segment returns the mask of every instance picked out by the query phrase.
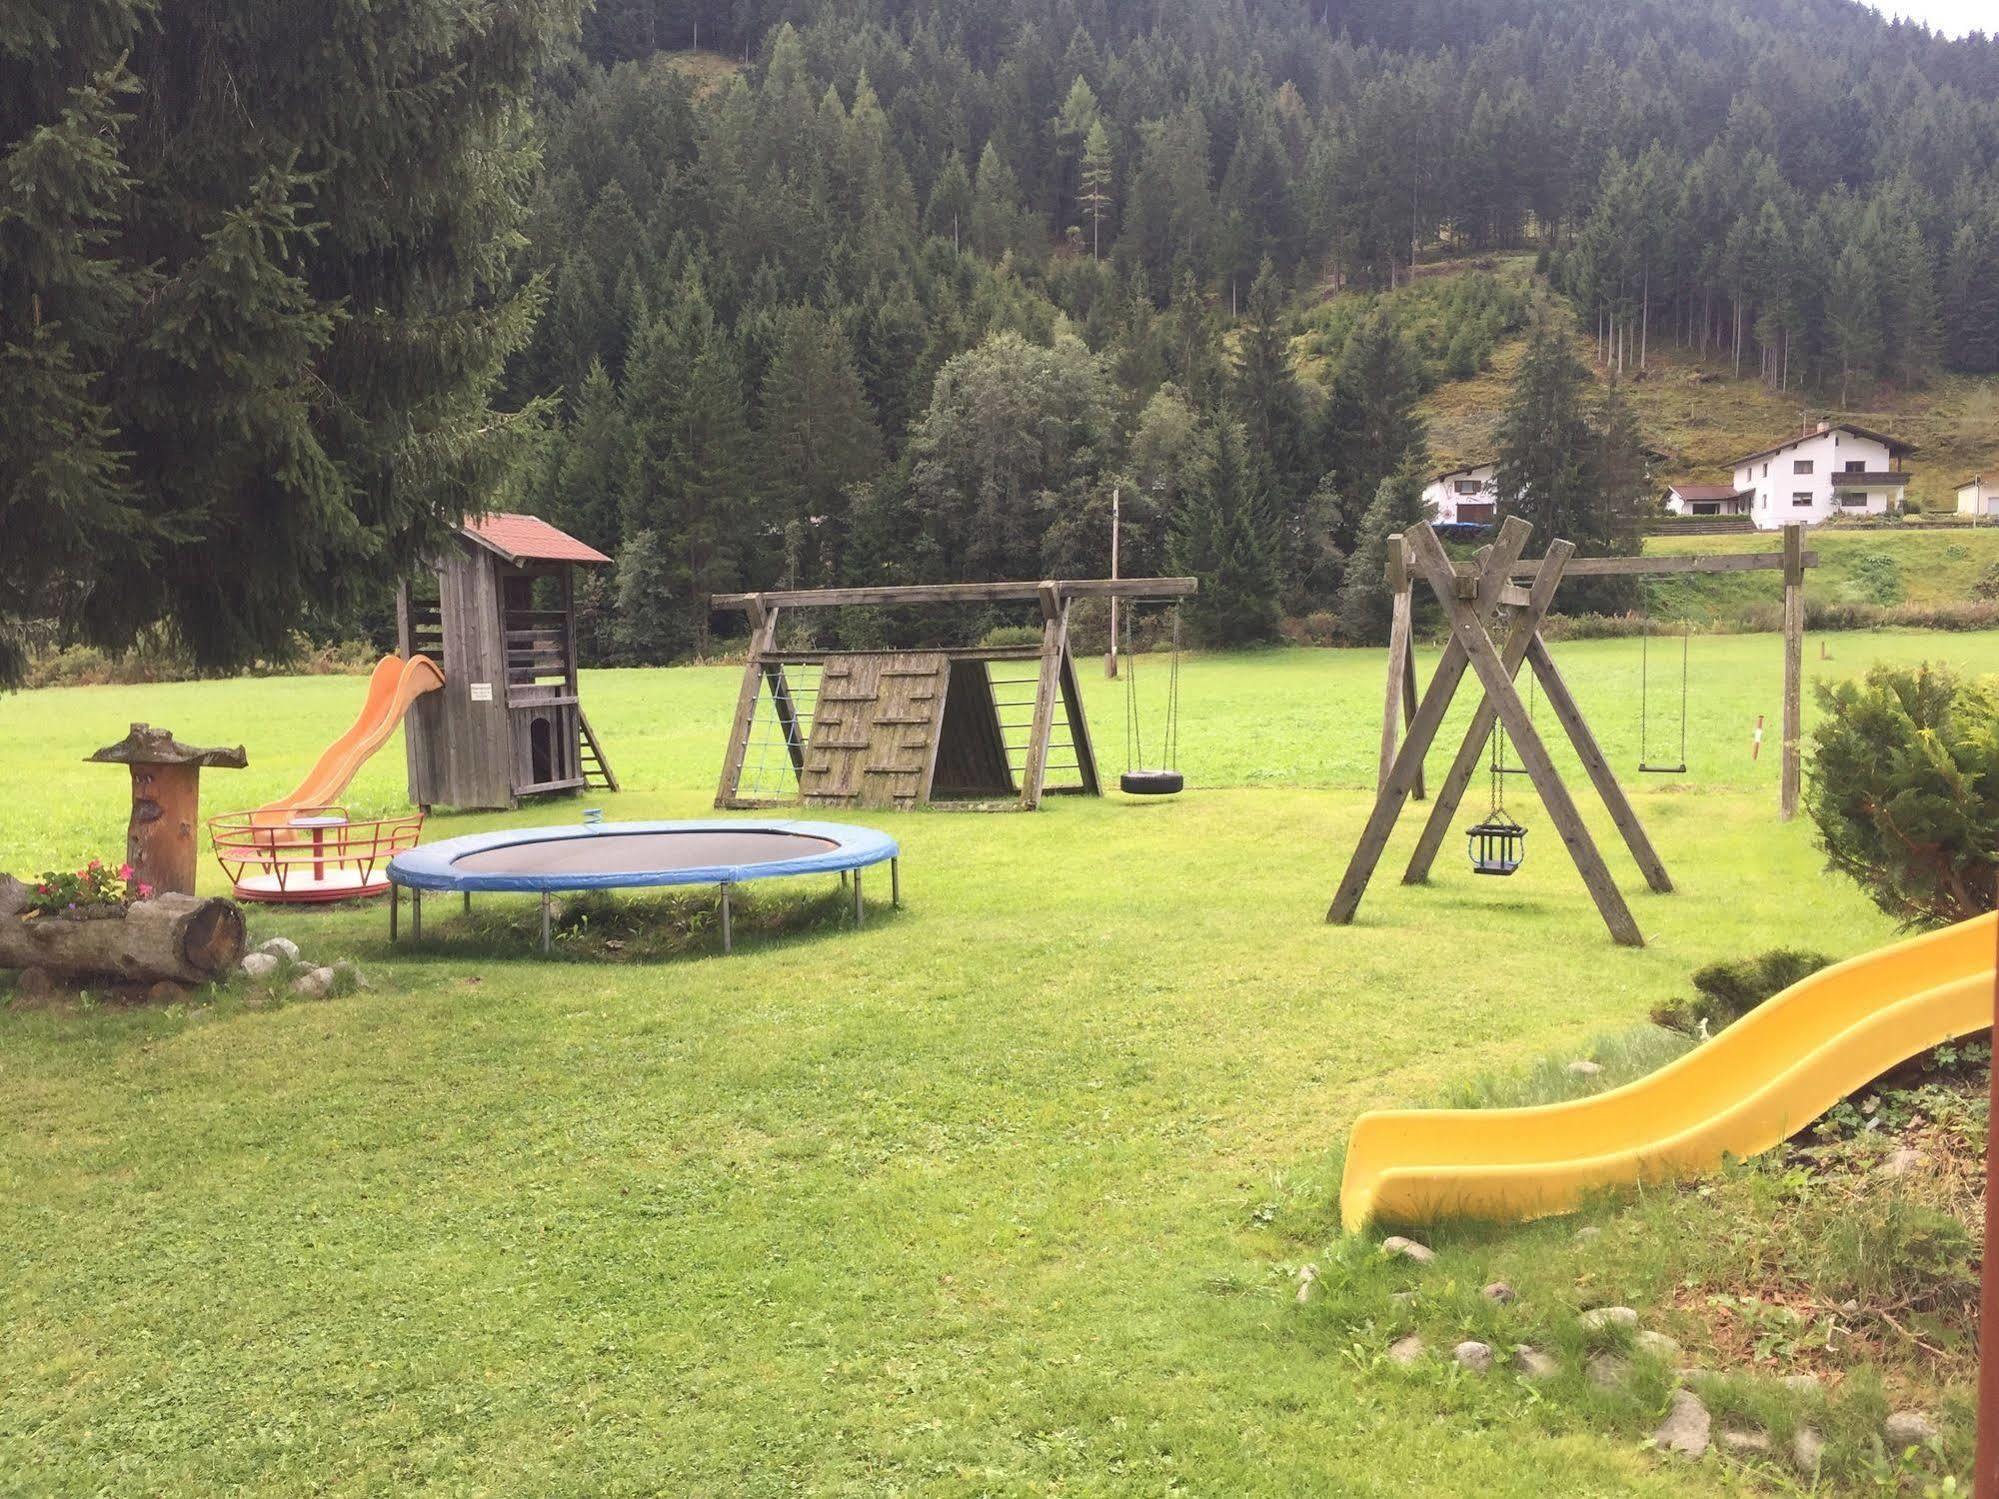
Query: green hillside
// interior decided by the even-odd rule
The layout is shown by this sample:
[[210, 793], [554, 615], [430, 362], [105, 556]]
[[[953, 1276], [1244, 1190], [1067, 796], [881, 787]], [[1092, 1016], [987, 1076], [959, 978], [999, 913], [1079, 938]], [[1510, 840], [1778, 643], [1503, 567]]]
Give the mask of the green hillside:
[[[1999, 376], [1940, 375], [1919, 389], [1875, 391], [1849, 408], [1834, 408], [1807, 391], [1778, 392], [1753, 377], [1735, 377], [1726, 358], [1699, 359], [1696, 353], [1661, 342], [1649, 349], [1648, 369], [1626, 377], [1626, 385], [1655, 458], [1654, 474], [1661, 487], [1679, 481], [1726, 482], [1732, 460], [1781, 439], [1804, 423], [1830, 417], [1852, 420], [1913, 441], [1911, 500], [1928, 510], [1954, 508], [1957, 482], [1975, 472], [1999, 473]], [[1441, 383], [1423, 403], [1437, 469], [1489, 458], [1493, 433], [1525, 338], [1517, 335], [1503, 341], [1477, 376]], [[1514, 284], [1532, 266], [1531, 256], [1503, 258], [1498, 273]], [[1588, 361], [1592, 351], [1584, 338], [1577, 351]], [[1325, 316], [1315, 308], [1308, 321]]]

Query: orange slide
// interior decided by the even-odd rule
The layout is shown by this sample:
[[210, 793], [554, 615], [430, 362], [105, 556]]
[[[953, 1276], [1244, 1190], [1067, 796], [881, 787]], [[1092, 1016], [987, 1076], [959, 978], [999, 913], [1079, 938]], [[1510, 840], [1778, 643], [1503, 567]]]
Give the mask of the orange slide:
[[389, 739], [411, 703], [419, 696], [443, 687], [443, 674], [434, 662], [422, 654], [405, 659], [394, 654], [385, 656], [372, 671], [363, 707], [354, 724], [321, 755], [307, 776], [292, 793], [261, 808], [254, 814], [257, 825], [267, 826], [284, 822], [294, 809], [331, 806], [336, 801], [360, 767]]

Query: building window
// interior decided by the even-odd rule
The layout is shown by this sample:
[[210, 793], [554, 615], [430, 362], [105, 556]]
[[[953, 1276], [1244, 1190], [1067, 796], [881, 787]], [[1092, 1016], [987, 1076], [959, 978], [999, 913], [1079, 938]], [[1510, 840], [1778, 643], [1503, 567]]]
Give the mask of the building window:
[[1792, 501], [1794, 507], [1809, 507], [1813, 504], [1814, 498], [1811, 492], [1793, 492]]
[[1814, 471], [1814, 460], [1794, 460], [1794, 475], [1811, 475]]
[[1460, 495], [1477, 495], [1483, 487], [1479, 481], [1472, 479], [1461, 479], [1456, 481], [1455, 486], [1456, 493]]
[[1866, 472], [1866, 460], [1848, 460], [1845, 466], [1845, 471], [1851, 473]]
[[1866, 492], [1858, 491], [1841, 491], [1837, 496], [1837, 502], [1844, 507], [1857, 507], [1866, 505], [1867, 497]]

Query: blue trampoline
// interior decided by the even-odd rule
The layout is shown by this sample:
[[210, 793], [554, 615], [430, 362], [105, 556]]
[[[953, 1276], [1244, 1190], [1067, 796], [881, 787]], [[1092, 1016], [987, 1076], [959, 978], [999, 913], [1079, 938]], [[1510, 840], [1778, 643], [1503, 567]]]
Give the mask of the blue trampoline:
[[682, 885], [719, 886], [723, 950], [732, 949], [730, 889], [748, 880], [826, 873], [852, 874], [854, 921], [859, 926], [864, 916], [860, 871], [886, 861], [890, 866], [892, 903], [899, 906], [899, 847], [894, 839], [875, 829], [853, 825], [802, 821], [759, 822], [715, 820], [619, 823], [593, 822], [475, 834], [426, 845], [396, 856], [389, 864], [391, 941], [396, 941], [401, 888], [411, 890], [412, 937], [421, 937], [421, 896], [424, 891], [462, 891], [468, 906], [473, 891], [516, 891], [541, 895], [541, 949], [549, 949], [551, 895], [562, 892]]

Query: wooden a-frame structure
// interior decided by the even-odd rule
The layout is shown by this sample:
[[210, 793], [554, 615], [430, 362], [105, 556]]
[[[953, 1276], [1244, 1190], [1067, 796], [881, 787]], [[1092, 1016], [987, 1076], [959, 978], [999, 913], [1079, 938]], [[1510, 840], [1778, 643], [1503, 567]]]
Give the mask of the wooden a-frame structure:
[[[1672, 891], [1671, 879], [1548, 651], [1539, 627], [1566, 577], [1783, 569], [1785, 579], [1782, 807], [1787, 818], [1796, 812], [1799, 778], [1804, 573], [1817, 559], [1802, 548], [1802, 527], [1786, 526], [1782, 552], [1573, 559], [1574, 544], [1556, 539], [1539, 561], [1520, 561], [1531, 527], [1509, 516], [1494, 543], [1468, 565], [1453, 564], [1428, 524], [1389, 540], [1388, 577], [1394, 599], [1376, 804], [1327, 915], [1334, 924], [1350, 923], [1406, 800], [1423, 798], [1423, 761], [1467, 669], [1473, 671], [1485, 693], [1443, 783], [1404, 875], [1404, 884], [1425, 882], [1497, 720], [1510, 739], [1615, 941], [1642, 947], [1643, 937], [1522, 702], [1514, 678], [1524, 663], [1531, 671], [1651, 890]], [[1414, 659], [1412, 583], [1418, 575], [1427, 582], [1445, 611], [1451, 634], [1429, 688], [1418, 696]], [[1489, 627], [1502, 606], [1512, 611], [1503, 646], [1495, 644]]]
[[[1178, 600], [1197, 591], [1192, 577], [944, 584], [716, 594], [712, 608], [746, 612], [751, 624], [750, 644], [715, 801], [717, 808], [744, 808], [796, 803], [821, 807], [914, 807], [940, 801], [1008, 803], [1033, 811], [1051, 791], [1066, 789], [1099, 796], [1101, 782], [1069, 644], [1070, 607], [1075, 599]], [[783, 611], [858, 606], [894, 607], [1036, 603], [1041, 617], [1041, 640], [1035, 645], [984, 645], [896, 650], [779, 649], [776, 632]], [[765, 695], [796, 794], [776, 798], [745, 787], [746, 763]], [[1003, 718], [1008, 706], [992, 668], [1003, 662], [1033, 664], [1031, 718], [1016, 727]], [[1048, 785], [1059, 705], [1074, 757], [1075, 786]], [[809, 694], [792, 678], [789, 668], [818, 667], [819, 683]], [[1024, 741], [1009, 740], [1009, 731], [1025, 731]]]

